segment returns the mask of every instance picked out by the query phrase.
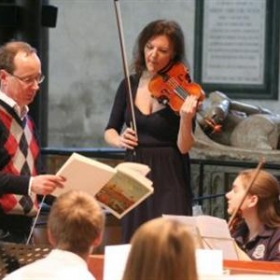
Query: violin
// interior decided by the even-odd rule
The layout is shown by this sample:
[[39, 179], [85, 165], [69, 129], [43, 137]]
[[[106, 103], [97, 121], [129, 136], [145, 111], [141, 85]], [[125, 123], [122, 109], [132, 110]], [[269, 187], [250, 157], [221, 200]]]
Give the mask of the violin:
[[243, 222], [242, 211], [239, 209], [232, 221], [230, 225], [229, 226], [229, 230], [231, 235], [233, 235], [235, 232], [239, 227], [242, 222]]
[[202, 102], [205, 98], [205, 94], [202, 88], [198, 84], [191, 82], [188, 69], [183, 63], [179, 62], [170, 66], [167, 70], [161, 72], [154, 76], [149, 83], [148, 87], [153, 97], [157, 99], [161, 103], [166, 105], [167, 104], [177, 113], [179, 112], [181, 107], [188, 95], [193, 95], [197, 97], [198, 101]]

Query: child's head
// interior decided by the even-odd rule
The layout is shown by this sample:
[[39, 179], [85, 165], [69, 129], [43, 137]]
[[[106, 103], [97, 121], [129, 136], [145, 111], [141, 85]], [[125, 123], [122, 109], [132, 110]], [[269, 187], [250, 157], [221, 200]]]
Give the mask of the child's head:
[[104, 213], [94, 197], [82, 191], [70, 191], [57, 198], [51, 209], [48, 220], [48, 229], [50, 241], [55, 247], [73, 252], [73, 253], [82, 254], [88, 253], [93, 247], [98, 246], [101, 241], [105, 220]]
[[186, 225], [174, 219], [166, 218], [161, 217], [147, 222], [138, 229], [132, 238], [131, 242], [132, 246], [128, 260], [123, 280], [145, 280], [149, 279], [166, 280], [182, 280], [196, 280], [197, 278], [195, 255], [195, 245]]

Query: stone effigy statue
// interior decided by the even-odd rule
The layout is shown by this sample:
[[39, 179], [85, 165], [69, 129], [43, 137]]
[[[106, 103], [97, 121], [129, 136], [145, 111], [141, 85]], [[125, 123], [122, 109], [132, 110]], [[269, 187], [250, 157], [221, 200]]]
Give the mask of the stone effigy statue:
[[226, 157], [240, 159], [259, 160], [260, 156], [265, 156], [271, 161], [280, 161], [280, 115], [273, 113], [267, 109], [252, 105], [235, 101], [229, 98], [221, 92], [216, 91], [209, 94], [209, 96], [203, 103], [197, 114], [196, 143], [194, 150], [195, 152], [205, 156]]

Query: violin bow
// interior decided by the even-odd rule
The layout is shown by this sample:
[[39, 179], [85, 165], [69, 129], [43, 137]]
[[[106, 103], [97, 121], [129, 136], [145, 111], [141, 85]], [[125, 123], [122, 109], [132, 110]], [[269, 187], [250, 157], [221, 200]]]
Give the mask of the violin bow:
[[253, 175], [250, 182], [247, 186], [245, 190], [245, 192], [238, 206], [235, 210], [230, 219], [229, 218], [228, 226], [230, 231], [231, 231], [233, 224], [235, 218], [246, 197], [255, 181], [259, 173], [265, 162], [264, 158], [262, 158], [258, 164], [257, 168], [255, 170], [254, 177]]
[[133, 130], [135, 131], [137, 138], [137, 130], [135, 114], [133, 99], [132, 94], [131, 84], [130, 77], [127, 60], [125, 47], [122, 22], [120, 9], [119, 2], [118, 0], [114, 0], [117, 23], [119, 34], [120, 43], [122, 56], [123, 65], [125, 77], [125, 79], [127, 83], [128, 94], [129, 98], [132, 121], [131, 125]]
[[39, 217], [43, 204], [46, 197], [46, 195], [44, 195], [42, 199], [40, 204], [39, 205], [39, 209], [38, 207], [37, 213], [33, 221], [32, 227], [31, 227], [28, 238], [27, 237], [26, 245], [29, 245], [35, 229], [35, 227]]

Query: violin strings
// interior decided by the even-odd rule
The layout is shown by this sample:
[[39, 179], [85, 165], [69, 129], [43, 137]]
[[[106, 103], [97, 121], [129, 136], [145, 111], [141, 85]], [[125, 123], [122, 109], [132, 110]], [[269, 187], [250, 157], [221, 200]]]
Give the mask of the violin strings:
[[176, 94], [184, 100], [186, 97], [187, 96], [184, 89], [183, 88], [178, 82], [175, 78], [171, 77], [167, 82], [167, 84], [171, 86], [174, 90]]

